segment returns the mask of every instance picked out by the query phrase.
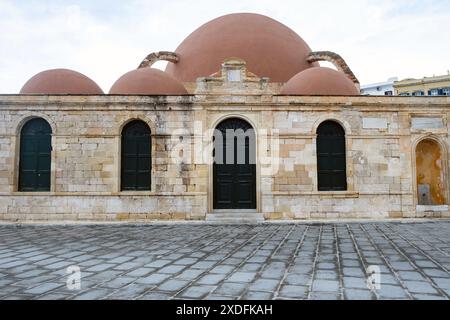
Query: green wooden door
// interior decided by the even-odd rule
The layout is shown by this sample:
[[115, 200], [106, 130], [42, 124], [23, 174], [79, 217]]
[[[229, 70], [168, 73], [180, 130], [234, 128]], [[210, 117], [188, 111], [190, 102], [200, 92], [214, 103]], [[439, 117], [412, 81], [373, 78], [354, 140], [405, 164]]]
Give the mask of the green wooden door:
[[214, 138], [214, 144], [213, 185], [213, 203], [214, 209], [256, 209], [256, 150], [254, 129], [246, 121], [236, 118], [232, 118], [224, 121], [217, 126]]

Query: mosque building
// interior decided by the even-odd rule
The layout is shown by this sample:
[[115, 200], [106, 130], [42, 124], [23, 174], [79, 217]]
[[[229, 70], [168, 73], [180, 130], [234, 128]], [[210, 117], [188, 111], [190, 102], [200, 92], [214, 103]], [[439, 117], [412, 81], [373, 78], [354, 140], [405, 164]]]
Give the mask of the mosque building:
[[[188, 36], [174, 52], [162, 51], [149, 54], [137, 68], [121, 76], [106, 94], [91, 78], [72, 70], [58, 69], [44, 71], [30, 78], [23, 86], [19, 94], [0, 95], [0, 221], [118, 221], [199, 220], [243, 223], [268, 220], [449, 217], [448, 147], [450, 96], [360, 96], [359, 81], [341, 56], [331, 51], [313, 51], [297, 33], [281, 23], [260, 14], [238, 13], [223, 16], [206, 23]], [[156, 61], [168, 61], [165, 71], [151, 67]], [[319, 61], [330, 61], [336, 68], [320, 67]]]

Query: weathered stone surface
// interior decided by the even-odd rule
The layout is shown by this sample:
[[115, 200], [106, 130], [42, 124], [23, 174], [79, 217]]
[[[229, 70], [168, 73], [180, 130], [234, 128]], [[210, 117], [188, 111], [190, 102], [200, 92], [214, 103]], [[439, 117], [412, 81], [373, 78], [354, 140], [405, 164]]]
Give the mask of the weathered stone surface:
[[412, 129], [439, 129], [444, 127], [444, 123], [442, 118], [440, 117], [414, 117], [411, 119], [412, 125]]
[[387, 119], [385, 118], [363, 118], [363, 129], [387, 129], [388, 127]]

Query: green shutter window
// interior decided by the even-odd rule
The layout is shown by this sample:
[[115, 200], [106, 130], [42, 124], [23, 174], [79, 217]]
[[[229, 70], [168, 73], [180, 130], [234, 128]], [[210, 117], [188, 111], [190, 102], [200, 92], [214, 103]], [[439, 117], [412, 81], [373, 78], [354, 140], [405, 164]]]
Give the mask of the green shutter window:
[[335, 121], [325, 121], [317, 128], [317, 150], [318, 190], [321, 191], [347, 191], [346, 172], [346, 158], [345, 135], [344, 129]]
[[151, 190], [151, 130], [145, 122], [136, 120], [129, 123], [125, 126], [122, 132], [121, 147], [121, 191], [147, 191]]
[[50, 191], [51, 154], [52, 149], [51, 142], [52, 129], [48, 123], [43, 118], [36, 118], [27, 122], [22, 128], [20, 138], [19, 182], [18, 190], [25, 192], [41, 192]]

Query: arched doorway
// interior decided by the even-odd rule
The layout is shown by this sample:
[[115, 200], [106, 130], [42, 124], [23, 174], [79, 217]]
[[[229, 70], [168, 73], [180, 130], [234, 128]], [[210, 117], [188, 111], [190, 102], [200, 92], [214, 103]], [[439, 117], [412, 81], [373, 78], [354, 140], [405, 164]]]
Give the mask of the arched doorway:
[[445, 198], [444, 194], [445, 190], [444, 181], [445, 181], [442, 167], [443, 163], [441, 147], [437, 142], [431, 139], [424, 139], [417, 144], [416, 151], [416, 173], [417, 181], [418, 203], [420, 205], [441, 205], [445, 204]]
[[28, 192], [41, 192], [50, 191], [51, 155], [52, 148], [51, 141], [52, 130], [47, 121], [41, 118], [34, 118], [25, 123], [21, 130], [20, 137], [19, 174], [19, 179], [18, 190]]
[[147, 191], [151, 190], [151, 170], [152, 166], [151, 153], [151, 131], [149, 127], [145, 122], [138, 120], [134, 120], [127, 124], [122, 130], [121, 147], [121, 191]]
[[328, 120], [321, 123], [317, 130], [317, 160], [318, 182], [318, 191], [347, 191], [346, 168], [346, 149], [345, 132], [341, 125], [337, 122]]
[[247, 121], [237, 118], [231, 118], [223, 121], [217, 126], [214, 133], [213, 170], [213, 205], [214, 209], [256, 209], [256, 136], [253, 128]]

